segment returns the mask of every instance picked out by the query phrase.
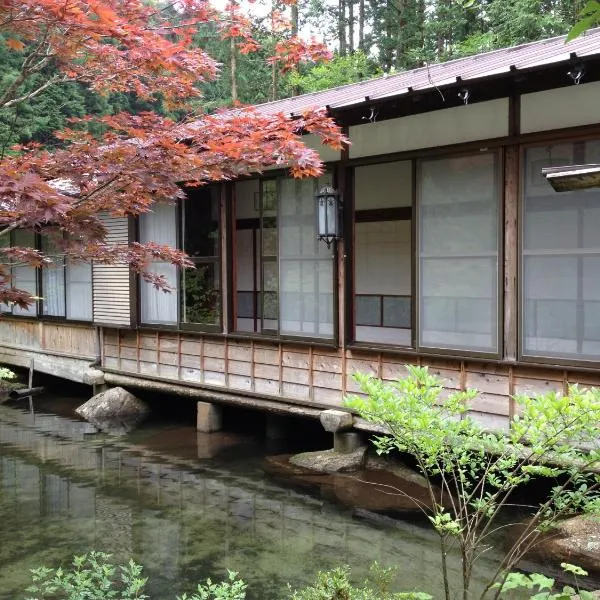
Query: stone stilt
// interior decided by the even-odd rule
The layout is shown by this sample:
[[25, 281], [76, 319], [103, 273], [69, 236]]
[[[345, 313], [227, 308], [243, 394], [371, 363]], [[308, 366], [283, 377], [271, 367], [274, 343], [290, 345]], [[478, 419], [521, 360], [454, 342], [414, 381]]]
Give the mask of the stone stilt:
[[321, 412], [320, 417], [320, 421], [324, 429], [333, 434], [333, 451], [340, 453], [351, 453], [358, 449], [362, 443], [362, 439], [359, 433], [351, 430], [353, 423], [353, 417], [351, 413], [339, 410], [329, 409]]
[[222, 408], [212, 403], [200, 401], [197, 404], [197, 430], [201, 432], [208, 433], [220, 431], [222, 427]]
[[345, 454], [350, 454], [362, 446], [362, 437], [357, 431], [341, 431], [333, 433], [334, 443], [334, 452]]

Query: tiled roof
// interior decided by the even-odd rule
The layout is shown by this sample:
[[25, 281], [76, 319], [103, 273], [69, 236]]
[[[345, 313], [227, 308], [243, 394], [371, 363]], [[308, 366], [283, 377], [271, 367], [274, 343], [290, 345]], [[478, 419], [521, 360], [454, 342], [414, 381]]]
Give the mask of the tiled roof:
[[426, 90], [451, 84], [461, 80], [465, 82], [508, 73], [512, 71], [523, 71], [566, 61], [572, 58], [584, 58], [600, 54], [600, 27], [588, 31], [582, 36], [567, 43], [564, 36], [557, 37], [471, 56], [378, 78], [263, 104], [255, 108], [264, 113], [282, 112], [288, 114], [298, 114], [309, 108], [343, 108], [374, 100], [405, 95], [411, 91]]

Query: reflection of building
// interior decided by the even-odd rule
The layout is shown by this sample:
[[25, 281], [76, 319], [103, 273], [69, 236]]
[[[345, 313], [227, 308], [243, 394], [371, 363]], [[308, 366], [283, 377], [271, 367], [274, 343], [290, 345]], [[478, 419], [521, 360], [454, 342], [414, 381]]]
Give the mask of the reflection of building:
[[[374, 560], [387, 564], [391, 555], [399, 566], [402, 585], [434, 591], [442, 584], [437, 579], [439, 541], [432, 529], [397, 520], [390, 527], [353, 516], [348, 509], [339, 510], [323, 499], [287, 488], [246, 469], [232, 465], [231, 469], [211, 462], [176, 461], [145, 446], [99, 445], [96, 439], [81, 440], [66, 419], [56, 418], [32, 422], [28, 416], [0, 405], [0, 529], [3, 543], [0, 547], [0, 599], [21, 597], [30, 567], [66, 564], [74, 554], [96, 549], [112, 553], [115, 563], [134, 559], [146, 569], [155, 588], [149, 589], [153, 597], [170, 598], [190, 587], [193, 581], [222, 577], [228, 567], [241, 572], [256, 597], [280, 598], [288, 582], [308, 581], [317, 570], [347, 563], [357, 567], [357, 576]], [[498, 559], [493, 549], [482, 558], [481, 572], [494, 570]], [[450, 569], [458, 579], [460, 570], [459, 556], [450, 556]], [[423, 567], [415, 572], [415, 560]]]
[[[356, 389], [350, 376], [355, 369], [395, 378], [406, 361], [428, 364], [450, 390], [476, 386], [484, 393], [472, 409], [484, 423], [500, 426], [514, 409], [510, 395], [564, 387], [571, 381], [600, 384], [600, 191], [583, 190], [557, 194], [541, 174], [543, 167], [600, 162], [600, 31], [595, 30], [568, 44], [557, 38], [264, 105], [258, 110], [296, 113], [309, 106], [325, 106], [348, 131], [353, 145], [341, 153], [318, 147], [328, 171], [320, 180], [294, 180], [275, 170], [257, 178], [189, 190], [188, 197], [180, 206], [161, 206], [134, 224], [115, 217], [106, 220], [113, 241], [150, 240], [178, 245], [189, 253], [198, 269], [181, 274], [169, 265], [155, 264], [177, 290], [168, 296], [133, 278], [125, 266], [94, 266], [90, 274], [64, 272], [60, 278], [41, 277], [45, 301], [35, 313], [15, 315], [0, 322], [0, 359], [11, 363], [35, 355], [38, 368], [78, 380], [98, 348], [107, 383], [132, 384], [141, 378], [191, 394], [224, 394], [220, 399], [235, 402], [245, 397], [316, 408], [339, 406], [345, 393]], [[344, 239], [330, 249], [316, 239], [315, 194], [323, 183], [333, 184], [343, 195]], [[86, 276], [94, 296], [86, 316], [99, 328], [99, 346], [83, 312], [69, 314], [69, 304], [50, 301], [55, 288], [68, 299], [75, 285], [85, 287]], [[585, 77], [578, 86], [568, 77], [577, 62], [585, 66]], [[25, 272], [16, 274], [25, 282], [36, 278]], [[42, 317], [66, 318], [60, 323]]]

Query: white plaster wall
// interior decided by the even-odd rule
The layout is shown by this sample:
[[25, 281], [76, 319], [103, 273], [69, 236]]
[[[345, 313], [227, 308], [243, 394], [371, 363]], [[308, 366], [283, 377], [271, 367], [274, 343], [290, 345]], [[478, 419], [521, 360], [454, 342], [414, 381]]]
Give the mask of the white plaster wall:
[[402, 161], [400, 162], [384, 163], [359, 167], [355, 168], [355, 209], [359, 210], [375, 208], [406, 207], [412, 205], [412, 168], [411, 161]]
[[307, 134], [302, 137], [302, 140], [306, 146], [317, 151], [319, 154], [320, 158], [323, 162], [340, 161], [340, 152], [322, 144], [320, 138], [314, 134]]
[[355, 288], [357, 294], [411, 295], [411, 221], [387, 221], [385, 222], [359, 223], [355, 225]]
[[240, 219], [245, 218], [255, 218], [260, 216], [259, 210], [255, 210], [255, 199], [254, 195], [259, 193], [259, 179], [251, 179], [235, 183], [235, 208], [236, 218]]
[[457, 107], [373, 123], [351, 126], [349, 131], [351, 143], [349, 156], [353, 158], [448, 145], [458, 143], [502, 137], [508, 135], [508, 99], [503, 98], [496, 100]]
[[521, 132], [526, 133], [600, 123], [600, 81], [586, 84], [574, 85], [568, 87], [546, 91], [521, 95]]

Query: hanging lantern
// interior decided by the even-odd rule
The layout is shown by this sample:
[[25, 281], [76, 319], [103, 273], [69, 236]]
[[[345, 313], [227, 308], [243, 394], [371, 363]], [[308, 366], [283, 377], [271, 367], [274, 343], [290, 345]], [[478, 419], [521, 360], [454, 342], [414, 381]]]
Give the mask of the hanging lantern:
[[315, 196], [317, 207], [317, 238], [325, 243], [329, 249], [332, 243], [342, 237], [341, 226], [341, 209], [342, 203], [338, 192], [332, 186], [324, 185]]

